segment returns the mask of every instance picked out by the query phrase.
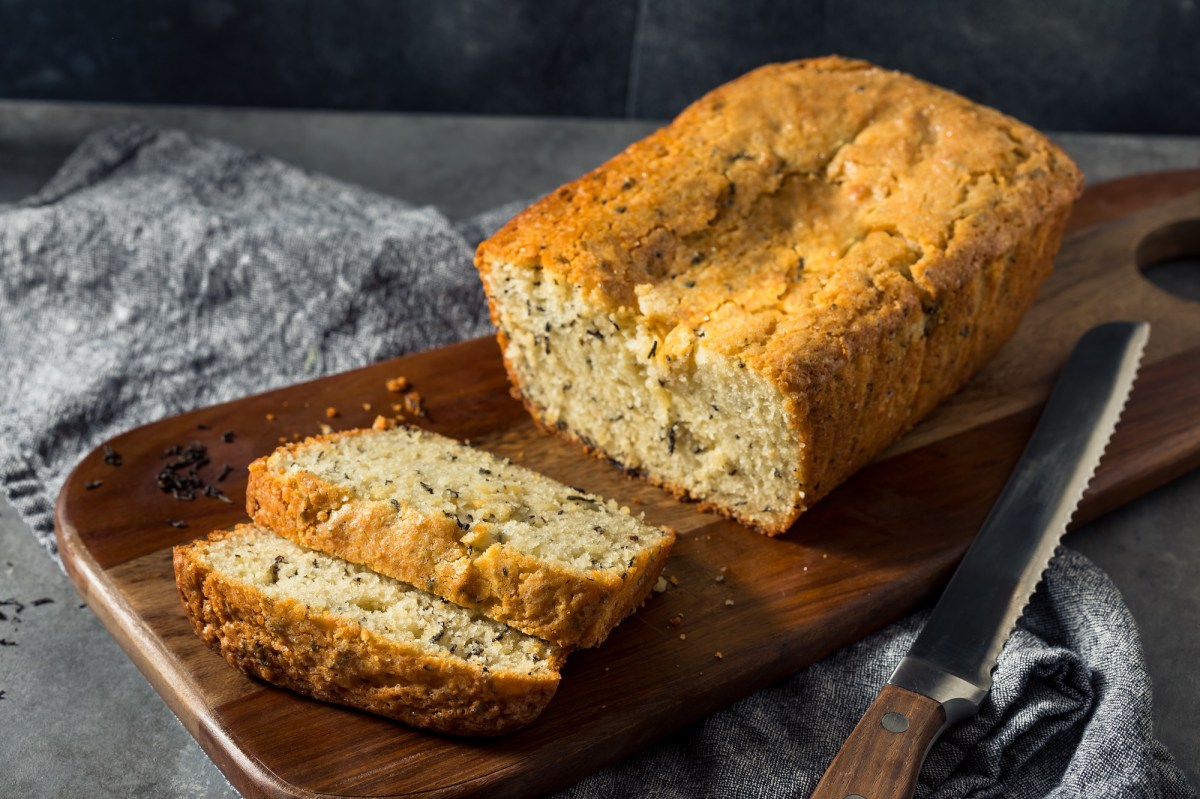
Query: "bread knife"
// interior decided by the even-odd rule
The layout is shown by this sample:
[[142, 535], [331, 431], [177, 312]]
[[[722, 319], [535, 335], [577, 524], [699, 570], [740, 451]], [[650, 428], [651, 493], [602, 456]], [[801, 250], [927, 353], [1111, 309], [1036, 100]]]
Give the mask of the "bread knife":
[[1080, 339], [1064, 366], [1030, 440], [1002, 492], [916, 640], [834, 758], [813, 794], [813, 799], [901, 799], [911, 796], [927, 752], [944, 729], [976, 714], [992, 686], [992, 673], [999, 655], [1053, 557], [1058, 544], [1095, 471], [1129, 395], [1150, 330], [1145, 322], [1112, 322], [1093, 328]]

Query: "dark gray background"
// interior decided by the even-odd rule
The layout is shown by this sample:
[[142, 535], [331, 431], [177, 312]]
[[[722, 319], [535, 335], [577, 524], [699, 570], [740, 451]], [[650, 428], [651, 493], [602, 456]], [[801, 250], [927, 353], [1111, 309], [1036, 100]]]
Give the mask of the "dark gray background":
[[1200, 4], [1195, 0], [907, 0], [301, 0], [0, 0], [0, 98], [560, 116], [667, 118], [706, 90], [761, 63], [832, 53], [861, 57], [945, 85], [1047, 130], [1200, 135]]

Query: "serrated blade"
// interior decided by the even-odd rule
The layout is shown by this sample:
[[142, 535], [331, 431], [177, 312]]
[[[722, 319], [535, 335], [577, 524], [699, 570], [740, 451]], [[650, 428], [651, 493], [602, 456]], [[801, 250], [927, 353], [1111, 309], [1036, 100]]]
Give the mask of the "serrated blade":
[[1130, 393], [1150, 328], [1143, 322], [1113, 322], [1096, 327], [1083, 336], [1068, 359], [1033, 434], [1004, 489], [909, 652], [894, 671], [889, 683], [941, 702], [949, 724], [974, 714], [990, 689], [996, 660], [1052, 559], [1057, 546], [1096, 469]]

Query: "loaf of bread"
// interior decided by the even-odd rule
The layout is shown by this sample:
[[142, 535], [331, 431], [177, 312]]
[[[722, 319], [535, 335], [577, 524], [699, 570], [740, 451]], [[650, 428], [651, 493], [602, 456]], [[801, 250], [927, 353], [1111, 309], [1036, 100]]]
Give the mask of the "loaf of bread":
[[337, 433], [285, 446], [249, 465], [247, 509], [253, 520], [304, 546], [328, 552], [416, 586], [462, 606], [474, 608], [517, 629], [568, 648], [594, 646], [644, 600], [658, 578], [674, 541], [674, 532], [649, 525], [612, 502], [566, 486], [480, 450], [420, 429], [402, 427]]
[[783, 532], [805, 509], [866, 463], [968, 379], [1008, 339], [1049, 272], [1082, 177], [1070, 160], [1041, 134], [1011, 118], [905, 75], [837, 57], [766, 66], [711, 92], [686, 109], [674, 122], [530, 207], [479, 247], [476, 258], [514, 391], [542, 427], [562, 433], [623, 467], [770, 534]]
[[461, 735], [491, 735], [510, 732], [532, 721], [550, 700], [559, 684], [560, 648], [365, 568], [297, 545], [261, 527], [243, 525], [174, 550], [176, 581], [185, 609], [198, 635], [240, 671], [304, 694], [395, 718], [417, 727]]

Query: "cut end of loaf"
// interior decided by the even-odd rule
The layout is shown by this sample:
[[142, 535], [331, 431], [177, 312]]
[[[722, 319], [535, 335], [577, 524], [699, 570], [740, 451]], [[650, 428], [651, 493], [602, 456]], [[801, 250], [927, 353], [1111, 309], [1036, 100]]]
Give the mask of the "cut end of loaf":
[[508, 368], [524, 401], [542, 426], [576, 437], [585, 447], [677, 494], [705, 500], [750, 525], [771, 533], [785, 529], [805, 505], [803, 447], [785, 412], [790, 404], [778, 387], [738, 359], [729, 359], [700, 347], [694, 336], [662, 340], [633, 314], [612, 313], [591, 305], [561, 279], [538, 268], [497, 263], [487, 274], [488, 291]]

